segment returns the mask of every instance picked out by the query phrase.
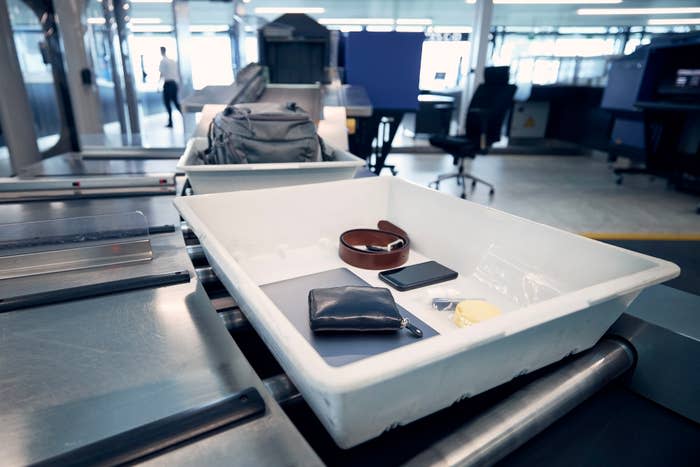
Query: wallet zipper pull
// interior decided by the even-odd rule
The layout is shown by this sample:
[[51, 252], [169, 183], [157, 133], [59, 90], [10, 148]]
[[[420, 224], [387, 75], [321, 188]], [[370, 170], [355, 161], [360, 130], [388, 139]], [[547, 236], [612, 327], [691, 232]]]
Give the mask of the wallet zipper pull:
[[411, 324], [407, 318], [402, 318], [401, 323], [401, 328], [405, 328], [411, 332], [414, 336], [419, 338], [423, 337], [423, 333], [422, 330], [415, 326], [416, 325]]

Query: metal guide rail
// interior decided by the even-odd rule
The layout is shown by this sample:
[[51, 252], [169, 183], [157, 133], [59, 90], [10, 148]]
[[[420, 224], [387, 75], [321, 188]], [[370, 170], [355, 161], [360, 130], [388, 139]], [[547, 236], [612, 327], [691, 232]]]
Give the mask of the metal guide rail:
[[201, 406], [186, 410], [115, 435], [94, 442], [51, 458], [30, 465], [35, 466], [56, 466], [89, 465], [116, 466], [137, 461], [220, 428], [243, 422], [262, 415], [265, 409], [265, 403], [255, 388], [249, 388]]
[[22, 179], [18, 178], [0, 179], [0, 203], [14, 203], [30, 201], [54, 201], [63, 200], [139, 196], [172, 195], [176, 194], [176, 182], [174, 174], [151, 174], [139, 176], [109, 177], [97, 176], [57, 177], [43, 177]]
[[188, 260], [181, 248], [182, 242], [173, 225], [151, 227], [143, 213], [135, 211], [122, 213], [28, 222], [0, 225], [0, 313], [54, 303], [138, 289], [189, 282]]

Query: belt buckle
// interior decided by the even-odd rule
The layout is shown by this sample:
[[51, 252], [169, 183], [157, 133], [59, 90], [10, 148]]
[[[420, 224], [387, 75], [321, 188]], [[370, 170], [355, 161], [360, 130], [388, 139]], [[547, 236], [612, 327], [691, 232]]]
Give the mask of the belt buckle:
[[366, 245], [365, 247], [368, 251], [375, 252], [389, 252], [404, 246], [404, 242], [401, 238], [391, 242], [387, 246], [373, 245]]

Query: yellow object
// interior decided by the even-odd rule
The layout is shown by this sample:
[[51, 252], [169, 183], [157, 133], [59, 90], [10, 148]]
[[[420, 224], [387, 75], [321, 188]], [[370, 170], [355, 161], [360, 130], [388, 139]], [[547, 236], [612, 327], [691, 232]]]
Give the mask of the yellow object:
[[597, 240], [633, 240], [666, 241], [700, 241], [700, 235], [696, 233], [653, 232], [581, 232], [580, 235]]
[[458, 303], [453, 316], [452, 319], [455, 325], [459, 327], [467, 327], [492, 318], [501, 314], [500, 309], [488, 302], [483, 300], [466, 300]]
[[350, 118], [346, 119], [346, 124], [348, 132], [349, 135], [353, 135], [356, 133], [357, 127], [357, 121], [353, 118]]

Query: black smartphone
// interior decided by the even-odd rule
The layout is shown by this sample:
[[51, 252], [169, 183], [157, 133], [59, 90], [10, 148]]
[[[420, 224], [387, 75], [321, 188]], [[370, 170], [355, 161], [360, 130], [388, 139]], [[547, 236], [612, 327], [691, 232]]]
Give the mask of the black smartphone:
[[434, 261], [429, 261], [423, 263], [407, 266], [385, 271], [379, 272], [379, 278], [383, 281], [399, 291], [405, 291], [442, 282], [452, 280], [458, 277], [458, 273]]

